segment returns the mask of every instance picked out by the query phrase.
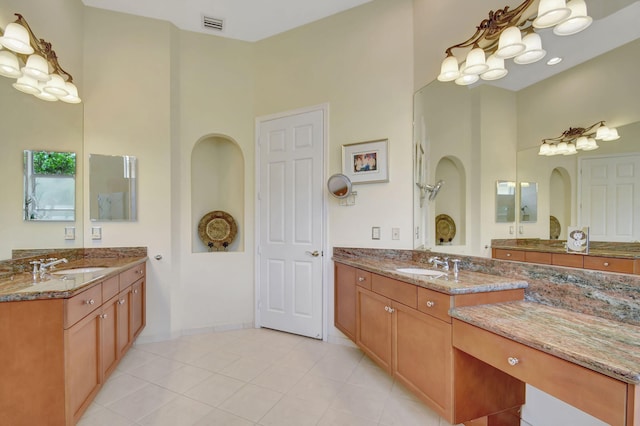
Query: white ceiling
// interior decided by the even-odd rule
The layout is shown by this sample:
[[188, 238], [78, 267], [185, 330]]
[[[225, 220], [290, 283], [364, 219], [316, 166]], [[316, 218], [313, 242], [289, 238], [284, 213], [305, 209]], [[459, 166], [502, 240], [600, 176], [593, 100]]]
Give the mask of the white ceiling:
[[[372, 0], [82, 0], [85, 5], [130, 14], [163, 20], [171, 22], [180, 29], [247, 41], [257, 41], [369, 2]], [[203, 16], [222, 19], [224, 27], [222, 31], [203, 28]]]

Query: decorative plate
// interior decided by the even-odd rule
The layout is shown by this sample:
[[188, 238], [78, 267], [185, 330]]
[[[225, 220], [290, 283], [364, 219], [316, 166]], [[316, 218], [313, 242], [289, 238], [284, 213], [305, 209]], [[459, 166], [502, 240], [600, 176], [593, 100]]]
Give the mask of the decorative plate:
[[557, 218], [553, 216], [550, 216], [550, 239], [558, 239], [560, 235], [561, 231], [561, 226]]
[[204, 215], [200, 221], [198, 227], [198, 233], [203, 243], [210, 248], [214, 248], [218, 250], [227, 248], [232, 243], [236, 236], [237, 232], [237, 224], [231, 215], [223, 211], [213, 211]]
[[445, 214], [441, 214], [436, 217], [436, 241], [441, 243], [446, 242], [451, 242], [455, 236], [456, 232], [456, 228], [455, 223], [451, 217]]

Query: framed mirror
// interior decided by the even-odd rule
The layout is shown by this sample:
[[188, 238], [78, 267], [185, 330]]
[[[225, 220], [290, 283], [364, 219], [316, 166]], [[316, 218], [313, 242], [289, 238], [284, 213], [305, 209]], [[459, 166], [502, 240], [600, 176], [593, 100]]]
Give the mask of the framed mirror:
[[89, 161], [90, 172], [89, 177], [90, 217], [91, 221], [137, 221], [137, 191], [136, 186], [137, 164], [136, 156], [118, 156], [90, 154]]
[[496, 199], [496, 218], [495, 216], [496, 223], [511, 223], [515, 222], [515, 217], [516, 195], [515, 196], [516, 183], [512, 181], [496, 181], [496, 191], [495, 195]]
[[519, 222], [524, 223], [533, 223], [537, 222], [538, 186], [536, 182], [520, 182], [520, 205]]
[[25, 221], [75, 221], [76, 167], [76, 153], [70, 152], [40, 151], [24, 150], [24, 180], [23, 217]]

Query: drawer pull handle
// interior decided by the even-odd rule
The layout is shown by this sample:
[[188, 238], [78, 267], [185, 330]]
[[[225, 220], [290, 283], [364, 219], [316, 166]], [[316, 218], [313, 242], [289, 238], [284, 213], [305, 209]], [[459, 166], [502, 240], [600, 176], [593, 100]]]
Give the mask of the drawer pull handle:
[[434, 307], [435, 306], [435, 302], [431, 301], [427, 301], [426, 304], [427, 307], [430, 308]]
[[509, 357], [507, 361], [508, 361], [509, 365], [513, 366], [517, 365], [520, 362], [518, 358], [513, 357]]
[[610, 266], [609, 265], [609, 262], [605, 262], [602, 264], [606, 267]]
[[361, 282], [367, 281], [366, 280], [366, 278], [364, 277], [358, 277], [358, 281]]
[[100, 315], [100, 318], [105, 319], [107, 318], [107, 314], [104, 314]]
[[88, 305], [92, 305], [96, 303], [95, 302], [94, 299], [87, 299], [89, 300], [85, 300], [84, 304]]
[[143, 271], [141, 270], [137, 270], [136, 273], [137, 274], [141, 275], [142, 273], [143, 275]]
[[134, 294], [138, 294], [138, 289], [136, 289], [134, 290], [133, 291]]
[[507, 257], [511, 257], [511, 253], [507, 253], [506, 255]]
[[396, 310], [388, 306], [385, 306], [385, 311], [386, 311], [391, 314]]
[[122, 299], [118, 301], [118, 304], [123, 305], [125, 303], [125, 299]]

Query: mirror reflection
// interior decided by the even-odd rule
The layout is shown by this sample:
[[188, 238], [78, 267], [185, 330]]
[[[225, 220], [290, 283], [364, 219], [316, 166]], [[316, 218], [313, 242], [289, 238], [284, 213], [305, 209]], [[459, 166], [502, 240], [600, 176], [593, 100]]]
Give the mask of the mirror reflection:
[[515, 194], [516, 184], [512, 181], [496, 181], [496, 223], [510, 223], [515, 222]]
[[137, 221], [136, 164], [136, 157], [130, 156], [117, 156], [90, 154], [89, 162], [90, 172], [89, 177], [90, 217], [91, 221]]
[[537, 183], [533, 182], [520, 182], [520, 215], [519, 222], [524, 223], [533, 223], [537, 222]]
[[57, 152], [24, 150], [24, 221], [75, 221], [75, 198], [76, 154], [72, 152]]

